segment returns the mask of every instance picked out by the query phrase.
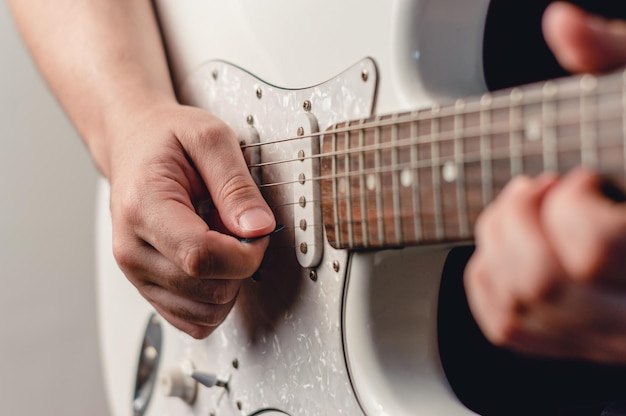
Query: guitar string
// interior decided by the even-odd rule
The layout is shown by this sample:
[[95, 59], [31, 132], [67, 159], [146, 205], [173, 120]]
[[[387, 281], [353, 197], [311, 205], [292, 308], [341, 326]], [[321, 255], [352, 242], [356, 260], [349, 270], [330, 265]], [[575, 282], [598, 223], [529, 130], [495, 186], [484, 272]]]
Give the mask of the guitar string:
[[[413, 136], [393, 142], [385, 142], [379, 145], [376, 144], [330, 152], [325, 152], [313, 155], [260, 163], [248, 165], [250, 169], [269, 167], [275, 165], [342, 156], [359, 155], [363, 153], [399, 149], [403, 147], [433, 145], [437, 144], [441, 147], [460, 141], [465, 142], [471, 138], [479, 139], [486, 136], [492, 139], [500, 135], [509, 135], [523, 133], [529, 134], [528, 129], [535, 126], [521, 126], [517, 128], [510, 128], [511, 123], [503, 122], [494, 125], [487, 131], [480, 127], [465, 128], [420, 136]], [[547, 129], [555, 129], [580, 126], [580, 117], [576, 111], [567, 121], [538, 127], [540, 132]], [[621, 120], [621, 114], [608, 116], [604, 113], [604, 117], [595, 119], [589, 123], [605, 123]], [[535, 140], [528, 139], [524, 142], [531, 146], [541, 146], [542, 142], [539, 138]], [[471, 154], [466, 153], [459, 155], [453, 153], [447, 157], [452, 158], [460, 157], [464, 159]], [[598, 146], [603, 147], [607, 146], [605, 138], [598, 141]], [[271, 186], [285, 184], [281, 183], [269, 183], [261, 186]], [[559, 140], [559, 145], [564, 141], [562, 136]], [[460, 133], [464, 137], [457, 137]], [[265, 144], [274, 144], [273, 141]], [[569, 151], [574, 149], [565, 149]]]
[[[411, 112], [370, 117], [337, 124], [326, 131], [314, 133], [307, 135], [287, 137], [266, 142], [247, 144], [240, 147], [244, 150], [252, 148], [278, 144], [310, 138], [320, 138], [326, 135], [332, 135], [381, 128], [413, 123], [438, 121], [450, 117], [459, 117], [473, 115], [479, 115], [484, 112], [492, 112], [500, 110], [508, 110], [513, 107], [526, 108], [551, 102], [560, 103], [571, 99], [590, 98], [599, 98], [613, 94], [619, 94], [619, 91], [604, 91], [597, 87], [583, 96], [579, 91], [566, 90], [565, 93], [558, 92], [549, 96], [541, 95], [532, 99], [527, 98], [529, 92], [536, 92], [549, 83], [556, 83], [548, 80], [545, 84], [523, 87], [529, 89], [525, 94], [523, 88], [515, 88], [507, 92], [498, 92], [485, 94], [479, 98], [474, 98], [475, 101], [463, 101], [462, 110], [459, 110], [459, 104], [441, 107], [437, 105]], [[618, 74], [611, 74], [597, 78], [603, 83], [602, 87], [610, 87], [609, 82], [614, 81]], [[578, 77], [569, 78], [558, 81], [566, 85], [580, 83], [583, 78], [591, 76], [587, 75]], [[514, 99], [510, 97], [516, 95], [520, 98]], [[626, 77], [626, 71], [620, 74]], [[541, 114], [537, 113], [539, 119]], [[616, 80], [615, 83], [621, 86]], [[487, 104], [483, 104], [486, 100]]]
[[[401, 163], [379, 167], [357, 170], [350, 170], [304, 179], [305, 182], [343, 179], [347, 177], [356, 177], [392, 173], [402, 173], [403, 171], [440, 169], [452, 165], [456, 168], [460, 165], [465, 167], [483, 162], [507, 162], [514, 158], [519, 158], [523, 160], [530, 160], [537, 157], [542, 157], [546, 154], [541, 141], [528, 145], [533, 149], [525, 149], [524, 153], [519, 155], [513, 154], [510, 149], [490, 149], [490, 154], [488, 158], [483, 157], [480, 150], [466, 153], [461, 157], [461, 161], [457, 160], [455, 154], [437, 157], [436, 160], [426, 159]], [[605, 138], [597, 144], [597, 150], [609, 149], [615, 147], [623, 148], [623, 139], [620, 131], [620, 137], [614, 138]], [[563, 144], [557, 151], [562, 154], [578, 153], [582, 150], [577, 142]], [[274, 182], [259, 185], [260, 189], [302, 183], [301, 179], [288, 180], [290, 181]], [[361, 150], [343, 154], [344, 155], [360, 154]], [[267, 166], [253, 166], [253, 168], [263, 168]], [[580, 160], [576, 161], [580, 164]]]

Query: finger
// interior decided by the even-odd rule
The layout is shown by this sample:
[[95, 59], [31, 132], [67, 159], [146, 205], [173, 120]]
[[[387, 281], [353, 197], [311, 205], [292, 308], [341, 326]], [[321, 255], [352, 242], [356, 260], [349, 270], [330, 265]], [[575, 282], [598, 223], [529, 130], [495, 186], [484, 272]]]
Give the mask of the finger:
[[268, 234], [275, 228], [275, 221], [273, 213], [264, 200], [257, 186], [252, 179], [242, 152], [234, 133], [225, 125], [216, 119], [208, 123], [192, 132], [186, 132], [180, 135], [179, 139], [195, 164], [197, 169], [207, 186], [224, 225], [235, 235], [248, 238]]
[[236, 297], [241, 284], [241, 280], [217, 279], [200, 279], [196, 277], [191, 277], [185, 274], [177, 267], [150, 246], [140, 245], [134, 249], [130, 259], [126, 262], [124, 271], [131, 282], [137, 287], [152, 284], [162, 287], [178, 295], [197, 302], [217, 304], [225, 304], [230, 302]]
[[486, 338], [496, 345], [505, 345], [511, 338], [516, 329], [514, 320], [510, 320], [510, 315], [501, 312], [506, 309], [507, 300], [502, 300], [495, 293], [492, 280], [493, 274], [488, 262], [480, 249], [476, 249], [466, 267], [464, 274], [464, 286], [469, 307], [476, 322], [479, 326]]
[[626, 252], [626, 206], [606, 198], [601, 190], [602, 178], [592, 172], [582, 169], [577, 169], [564, 177], [562, 181], [547, 195], [542, 211], [542, 221], [547, 234], [568, 275], [579, 281], [594, 282], [609, 282], [623, 286], [626, 285], [626, 277], [621, 266]]
[[[228, 279], [249, 277], [258, 269], [269, 239], [262, 239], [249, 243], [241, 243], [235, 238], [209, 229], [207, 225], [188, 204], [181, 202], [176, 198], [163, 193], [155, 193], [141, 200], [141, 206], [130, 211], [138, 210], [143, 213], [133, 229], [127, 229], [124, 220], [114, 215], [114, 254], [118, 263], [123, 270], [132, 268], [136, 264], [133, 242], [137, 238], [147, 242], [170, 261], [187, 276], [202, 278]], [[170, 221], [173, 217], [177, 221]]]
[[626, 22], [616, 20], [612, 21], [590, 14], [571, 4], [563, 2], [556, 2], [549, 6], [543, 17], [543, 30], [546, 41], [563, 67], [573, 72], [600, 72], [618, 68], [626, 65]]
[[174, 326], [195, 338], [200, 339], [207, 336], [226, 319], [236, 300], [234, 300], [226, 304], [210, 304], [192, 301], [178, 296], [156, 285], [145, 285], [140, 288], [142, 294], [155, 308], [159, 314]]
[[468, 274], [466, 282], [470, 304], [479, 324], [490, 340], [498, 345], [510, 345], [513, 339], [518, 338], [521, 327], [520, 319], [533, 304], [543, 301], [550, 296], [556, 285], [556, 277], [561, 271], [550, 255], [550, 251], [540, 226], [538, 214], [542, 198], [555, 181], [554, 177], [546, 175], [538, 179], [520, 177], [513, 180], [481, 217], [477, 225], [476, 234], [477, 251], [468, 268]]

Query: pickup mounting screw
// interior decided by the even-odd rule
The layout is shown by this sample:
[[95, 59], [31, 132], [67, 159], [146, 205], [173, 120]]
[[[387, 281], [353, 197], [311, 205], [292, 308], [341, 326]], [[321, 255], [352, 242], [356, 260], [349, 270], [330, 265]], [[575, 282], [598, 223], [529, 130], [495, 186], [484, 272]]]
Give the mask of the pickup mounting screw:
[[303, 102], [303, 109], [307, 112], [311, 111], [312, 106], [311, 101], [307, 100]]

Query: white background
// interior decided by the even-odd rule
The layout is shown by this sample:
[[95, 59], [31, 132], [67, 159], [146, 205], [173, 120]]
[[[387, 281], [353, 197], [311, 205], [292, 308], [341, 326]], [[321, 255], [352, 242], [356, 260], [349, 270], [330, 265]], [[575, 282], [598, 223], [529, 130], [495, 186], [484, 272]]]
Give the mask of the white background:
[[108, 414], [99, 364], [94, 286], [93, 227], [96, 174], [85, 148], [37, 72], [18, 35], [5, 2], [0, 2], [0, 305], [0, 415], [104, 416]]

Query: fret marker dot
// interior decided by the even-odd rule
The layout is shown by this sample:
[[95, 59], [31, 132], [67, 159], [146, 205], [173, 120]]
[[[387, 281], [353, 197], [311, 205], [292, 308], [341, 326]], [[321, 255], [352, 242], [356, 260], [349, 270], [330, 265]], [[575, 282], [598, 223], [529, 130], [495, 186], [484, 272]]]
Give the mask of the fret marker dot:
[[346, 180], [345, 178], [341, 178], [338, 182], [338, 189], [339, 193], [343, 194], [346, 193], [347, 183], [346, 185]]
[[452, 161], [447, 161], [444, 165], [442, 169], [442, 173], [443, 179], [447, 182], [453, 182], [457, 177], [457, 169], [455, 163]]
[[541, 123], [537, 120], [530, 120], [525, 124], [524, 129], [525, 136], [528, 140], [535, 141], [541, 139]]
[[366, 186], [368, 190], [373, 191], [376, 189], [376, 180], [375, 175], [371, 174], [368, 174], [366, 180]]
[[406, 168], [401, 171], [400, 180], [402, 186], [405, 187], [410, 187], [413, 183], [413, 174], [411, 170], [407, 168]]

